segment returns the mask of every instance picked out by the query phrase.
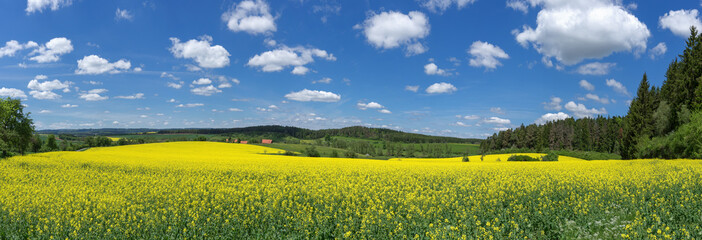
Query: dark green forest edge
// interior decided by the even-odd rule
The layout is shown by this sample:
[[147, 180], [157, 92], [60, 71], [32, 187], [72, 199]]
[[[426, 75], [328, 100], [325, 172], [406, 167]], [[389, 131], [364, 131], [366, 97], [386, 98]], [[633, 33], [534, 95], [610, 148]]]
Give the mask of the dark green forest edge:
[[621, 156], [622, 159], [657, 158], [667, 159], [686, 158], [702, 159], [702, 35], [692, 26], [690, 37], [686, 40], [687, 45], [683, 53], [671, 62], [667, 70], [663, 84], [659, 87], [651, 86], [645, 73], [639, 85], [636, 96], [632, 101], [627, 115], [623, 117], [603, 117], [575, 119], [571, 118], [551, 122], [541, 125], [534, 124], [499, 132], [483, 141], [480, 147], [483, 152], [531, 151], [536, 152], [555, 151], [581, 151], [587, 154], [607, 153]]

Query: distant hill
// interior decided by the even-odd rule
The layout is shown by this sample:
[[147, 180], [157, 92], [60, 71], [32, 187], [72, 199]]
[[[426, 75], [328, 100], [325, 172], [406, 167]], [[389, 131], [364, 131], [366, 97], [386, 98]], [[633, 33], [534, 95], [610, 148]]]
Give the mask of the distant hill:
[[106, 135], [121, 135], [142, 133], [149, 132], [156, 132], [159, 134], [206, 134], [229, 135], [241, 135], [253, 137], [266, 137], [276, 139], [282, 139], [288, 137], [292, 137], [300, 139], [316, 139], [328, 136], [335, 137], [345, 137], [411, 143], [472, 143], [477, 144], [481, 142], [481, 139], [460, 138], [453, 137], [433, 136], [413, 133], [409, 133], [383, 128], [373, 128], [358, 126], [349, 127], [337, 129], [331, 129], [313, 130], [302, 128], [286, 126], [271, 125], [267, 126], [258, 126], [238, 128], [187, 129], [87, 129], [65, 130], [42, 130], [37, 132], [47, 134], [69, 134], [79, 136]]

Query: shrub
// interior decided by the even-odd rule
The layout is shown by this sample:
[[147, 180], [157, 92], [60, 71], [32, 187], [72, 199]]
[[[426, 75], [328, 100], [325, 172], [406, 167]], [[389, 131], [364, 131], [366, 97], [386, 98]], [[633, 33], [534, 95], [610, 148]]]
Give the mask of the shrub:
[[541, 161], [558, 161], [558, 158], [559, 156], [553, 152], [550, 152], [546, 155], [541, 157]]
[[348, 151], [345, 153], [345, 157], [348, 158], [356, 158], [356, 153], [353, 151]]
[[470, 160], [468, 156], [463, 156], [462, 158], [462, 162], [470, 162]]
[[539, 159], [524, 155], [512, 155], [506, 160], [509, 161], [517, 161], [521, 162], [532, 161], [539, 161]]
[[290, 156], [294, 156], [298, 155], [296, 153], [292, 151], [286, 150], [283, 154], [283, 155]]
[[319, 157], [321, 156], [319, 152], [318, 152], [314, 146], [310, 146], [312, 147], [307, 147], [305, 150], [305, 154], [309, 157]]

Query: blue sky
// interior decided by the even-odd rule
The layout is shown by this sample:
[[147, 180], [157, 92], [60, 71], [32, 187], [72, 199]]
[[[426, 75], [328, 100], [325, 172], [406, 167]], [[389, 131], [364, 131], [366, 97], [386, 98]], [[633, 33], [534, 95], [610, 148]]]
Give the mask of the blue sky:
[[296, 126], [315, 129], [354, 126], [382, 127], [426, 134], [482, 138], [501, 129], [572, 116], [578, 118], [600, 115], [624, 115], [644, 72], [655, 86], [662, 84], [667, 66], [684, 48], [689, 26], [700, 26], [700, 1], [516, 0], [500, 1], [468, 0], [368, 1], [297, 0], [265, 1], [135, 1], [29, 0], [0, 2], [0, 60], [0, 96], [22, 98], [38, 129], [85, 128], [203, 128], [238, 127], [269, 124]]

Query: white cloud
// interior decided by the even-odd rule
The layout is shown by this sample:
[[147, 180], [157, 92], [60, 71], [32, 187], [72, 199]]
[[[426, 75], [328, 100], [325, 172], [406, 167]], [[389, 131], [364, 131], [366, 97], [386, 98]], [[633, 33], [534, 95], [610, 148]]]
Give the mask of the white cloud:
[[606, 98], [602, 98], [597, 95], [589, 93], [587, 94], [586, 95], [586, 99], [588, 99], [599, 102], [603, 104], [609, 104], [610, 100]]
[[178, 89], [180, 89], [182, 86], [182, 82], [181, 84], [177, 83], [176, 83], [171, 82], [167, 83], [167, 86], [171, 88]]
[[207, 85], [212, 83], [212, 81], [210, 79], [206, 78], [200, 78], [200, 79], [193, 81], [192, 84], [197, 85]]
[[208, 85], [208, 86], [199, 87], [191, 89], [191, 91], [193, 94], [205, 96], [210, 96], [217, 93], [219, 93], [223, 92], [212, 85]]
[[473, 3], [477, 0], [423, 0], [422, 2], [422, 6], [428, 9], [433, 12], [442, 12], [446, 10], [453, 5], [455, 5], [460, 9], [461, 9], [467, 5]]
[[100, 57], [96, 55], [89, 55], [77, 61], [78, 65], [78, 69], [74, 71], [77, 74], [93, 74], [91, 75], [107, 73], [114, 74], [119, 73], [124, 70], [128, 70], [131, 66], [130, 62], [124, 59], [111, 63], [106, 59]]
[[30, 41], [24, 44], [22, 44], [15, 40], [11, 40], [7, 42], [6, 42], [5, 46], [0, 48], [0, 58], [4, 57], [5, 56], [14, 56], [15, 53], [21, 50], [26, 49], [37, 47], [38, 45], [36, 42]]
[[126, 20], [131, 21], [133, 18], [133, 16], [128, 10], [124, 9], [117, 8], [116, 12], [115, 13], [115, 19], [118, 20]]
[[629, 92], [628, 91], [624, 85], [620, 82], [617, 81], [613, 79], [607, 79], [606, 81], [606, 85], [610, 87], [616, 92], [620, 93], [624, 95], [630, 96]]
[[531, 44], [538, 52], [547, 57], [554, 57], [559, 61], [565, 64], [570, 65], [578, 63], [585, 59], [598, 59], [608, 56], [614, 52], [631, 51], [638, 53], [645, 50], [647, 40], [651, 35], [646, 25], [628, 11], [616, 0], [573, 0], [569, 1], [555, 0], [525, 0], [533, 6], [542, 6], [542, 10], [537, 15], [537, 25], [536, 29], [524, 25], [523, 31], [514, 30], [516, 40], [525, 47]]
[[320, 83], [326, 84], [330, 84], [332, 80], [331, 78], [327, 77], [321, 79], [320, 80], [312, 81], [313, 84]]
[[616, 63], [609, 63], [593, 62], [591, 63], [585, 64], [578, 67], [577, 72], [584, 75], [604, 75], [609, 73], [610, 69], [616, 66]]
[[243, 31], [253, 35], [262, 34], [268, 34], [276, 31], [275, 18], [270, 13], [269, 6], [265, 1], [259, 0], [254, 1], [250, 0], [246, 0], [241, 2], [231, 9], [223, 14], [222, 15], [222, 20], [227, 23], [227, 27], [232, 31], [236, 32]]
[[458, 126], [467, 127], [472, 126], [459, 121], [458, 121], [454, 123]]
[[490, 112], [498, 114], [505, 114], [505, 112], [502, 108], [498, 107], [492, 107], [491, 109], [490, 107]]
[[649, 50], [650, 55], [651, 59], [655, 59], [658, 56], [660, 56], [666, 53], [667, 51], [667, 47], [665, 43], [664, 42], [660, 42], [653, 48]]
[[436, 94], [451, 93], [458, 90], [457, 89], [456, 87], [449, 83], [443, 82], [439, 83], [435, 83], [429, 86], [425, 91], [430, 94]]
[[451, 74], [446, 71], [446, 70], [438, 68], [438, 66], [434, 63], [429, 63], [424, 66], [424, 70], [425, 74], [430, 75], [436, 75], [447, 76]]
[[41, 114], [52, 113], [52, 111], [48, 110], [41, 110], [39, 113]]
[[89, 92], [84, 92], [79, 94], [80, 96], [78, 97], [87, 101], [99, 101], [106, 100], [110, 97], [100, 95], [108, 91], [105, 89], [94, 89], [92, 90], [87, 91]]
[[27, 7], [25, 10], [28, 14], [32, 13], [36, 11], [41, 12], [44, 10], [42, 9], [48, 8], [54, 11], [58, 10], [61, 7], [67, 6], [71, 5], [72, 1], [70, 0], [27, 0]]
[[232, 87], [231, 83], [225, 82], [224, 83], [220, 83], [217, 88], [230, 88]]
[[337, 102], [341, 99], [340, 95], [330, 92], [325, 91], [313, 90], [304, 89], [297, 92], [292, 92], [285, 95], [285, 98], [296, 101], [307, 102], [311, 101], [318, 102]]
[[378, 111], [378, 112], [386, 114], [391, 114], [392, 112], [386, 109], [381, 109], [379, 110]]
[[3, 87], [1, 88], [0, 89], [0, 96], [3, 97], [17, 98], [26, 99], [27, 97], [27, 95], [22, 90], [13, 88], [7, 88]]
[[177, 77], [170, 73], [164, 72], [162, 72], [160, 76], [162, 78], [169, 78], [175, 80], [179, 80], [181, 79]]
[[423, 53], [427, 49], [418, 41], [429, 35], [430, 27], [428, 19], [423, 13], [416, 11], [412, 11], [407, 14], [393, 11], [370, 15], [362, 24], [354, 26], [355, 29], [363, 29], [363, 32], [370, 44], [377, 48], [388, 49], [405, 46], [407, 55], [413, 55]]
[[593, 108], [589, 109], [583, 104], [576, 104], [575, 102], [571, 101], [565, 105], [565, 107], [568, 111], [572, 112], [575, 117], [580, 118], [590, 118], [594, 116], [595, 115], [600, 115], [607, 114], [607, 112], [605, 108], [597, 109]]
[[249, 59], [247, 65], [251, 67], [260, 67], [263, 72], [275, 72], [280, 71], [287, 67], [292, 66], [296, 67], [291, 73], [301, 75], [307, 74], [308, 70], [304, 65], [314, 62], [314, 57], [322, 58], [331, 61], [335, 61], [336, 59], [333, 55], [323, 50], [312, 48], [298, 47], [292, 48], [284, 46], [274, 50], [264, 52]]
[[523, 12], [525, 14], [529, 13], [528, 12], [529, 7], [526, 2], [525, 2], [518, 0], [510, 0], [506, 2], [507, 7], [508, 7], [513, 9], [519, 11]]
[[479, 116], [475, 115], [466, 115], [468, 116], [464, 116], [461, 118], [468, 120], [476, 120], [480, 118]]
[[567, 114], [562, 112], [557, 112], [559, 113], [548, 113], [543, 115], [538, 119], [535, 122], [536, 124], [541, 125], [545, 124], [549, 122], [566, 119], [570, 117], [571, 116]]
[[662, 28], [671, 30], [670, 31], [674, 34], [678, 36], [686, 38], [690, 36], [690, 27], [695, 26], [699, 32], [702, 28], [702, 22], [698, 16], [699, 13], [697, 9], [693, 9], [689, 10], [682, 9], [675, 11], [672, 10], [667, 13], [659, 18], [659, 24]]
[[498, 124], [502, 125], [511, 124], [511, 121], [508, 119], [504, 119], [497, 117], [489, 117], [491, 118], [484, 119], [483, 122], [485, 123], [494, 124]]
[[231, 112], [241, 112], [244, 111], [238, 108], [229, 108], [228, 110]]
[[591, 83], [585, 80], [581, 80], [579, 83], [580, 87], [589, 91], [591, 91], [595, 90], [595, 86], [591, 84]]
[[405, 85], [405, 89], [406, 91], [417, 92], [419, 90], [419, 86], [417, 85], [407, 85], [406, 87]]
[[64, 37], [54, 38], [48, 42], [33, 51], [29, 54], [31, 55], [37, 54], [29, 59], [40, 63], [55, 62], [59, 60], [59, 56], [69, 53], [73, 51], [73, 47], [70, 40]]
[[474, 41], [468, 51], [468, 53], [474, 57], [469, 60], [469, 65], [475, 67], [484, 67], [487, 69], [494, 69], [498, 66], [502, 65], [498, 59], [509, 59], [509, 55], [507, 54], [499, 47], [486, 42], [478, 41]]
[[186, 104], [180, 104], [175, 107], [182, 108], [186, 108], [201, 107], [205, 105], [201, 103], [190, 103]]
[[77, 105], [69, 104], [65, 104], [60, 106], [63, 108], [75, 108], [79, 106]]
[[68, 92], [71, 90], [69, 89], [71, 82], [66, 81], [62, 82], [57, 79], [50, 81], [39, 82], [48, 78], [44, 75], [37, 75], [34, 79], [29, 82], [27, 86], [31, 91], [28, 93], [33, 97], [37, 99], [47, 100], [51, 100], [60, 98], [61, 96], [53, 92], [55, 90], [61, 90], [61, 88], [63, 92]]
[[170, 38], [172, 45], [170, 49], [171, 53], [177, 58], [189, 58], [194, 60], [201, 68], [221, 68], [229, 65], [230, 61], [229, 58], [230, 54], [225, 48], [220, 45], [211, 45], [213, 40], [211, 36], [203, 35], [198, 40], [192, 39], [182, 44], [179, 39], [174, 37]]
[[187, 71], [195, 72], [200, 71], [203, 69], [199, 67], [191, 64], [186, 64], [183, 66], [185, 66]]
[[178, 101], [176, 100], [172, 98], [173, 99], [171, 99], [166, 102], [170, 103], [174, 103]]
[[120, 99], [127, 99], [129, 100], [142, 99], [144, 98], [144, 94], [142, 93], [137, 93], [133, 95], [123, 96], [117, 96], [113, 98]]
[[385, 107], [376, 102], [362, 103], [358, 102], [360, 103], [357, 103], [357, 107], [362, 110], [371, 109], [381, 109]]

